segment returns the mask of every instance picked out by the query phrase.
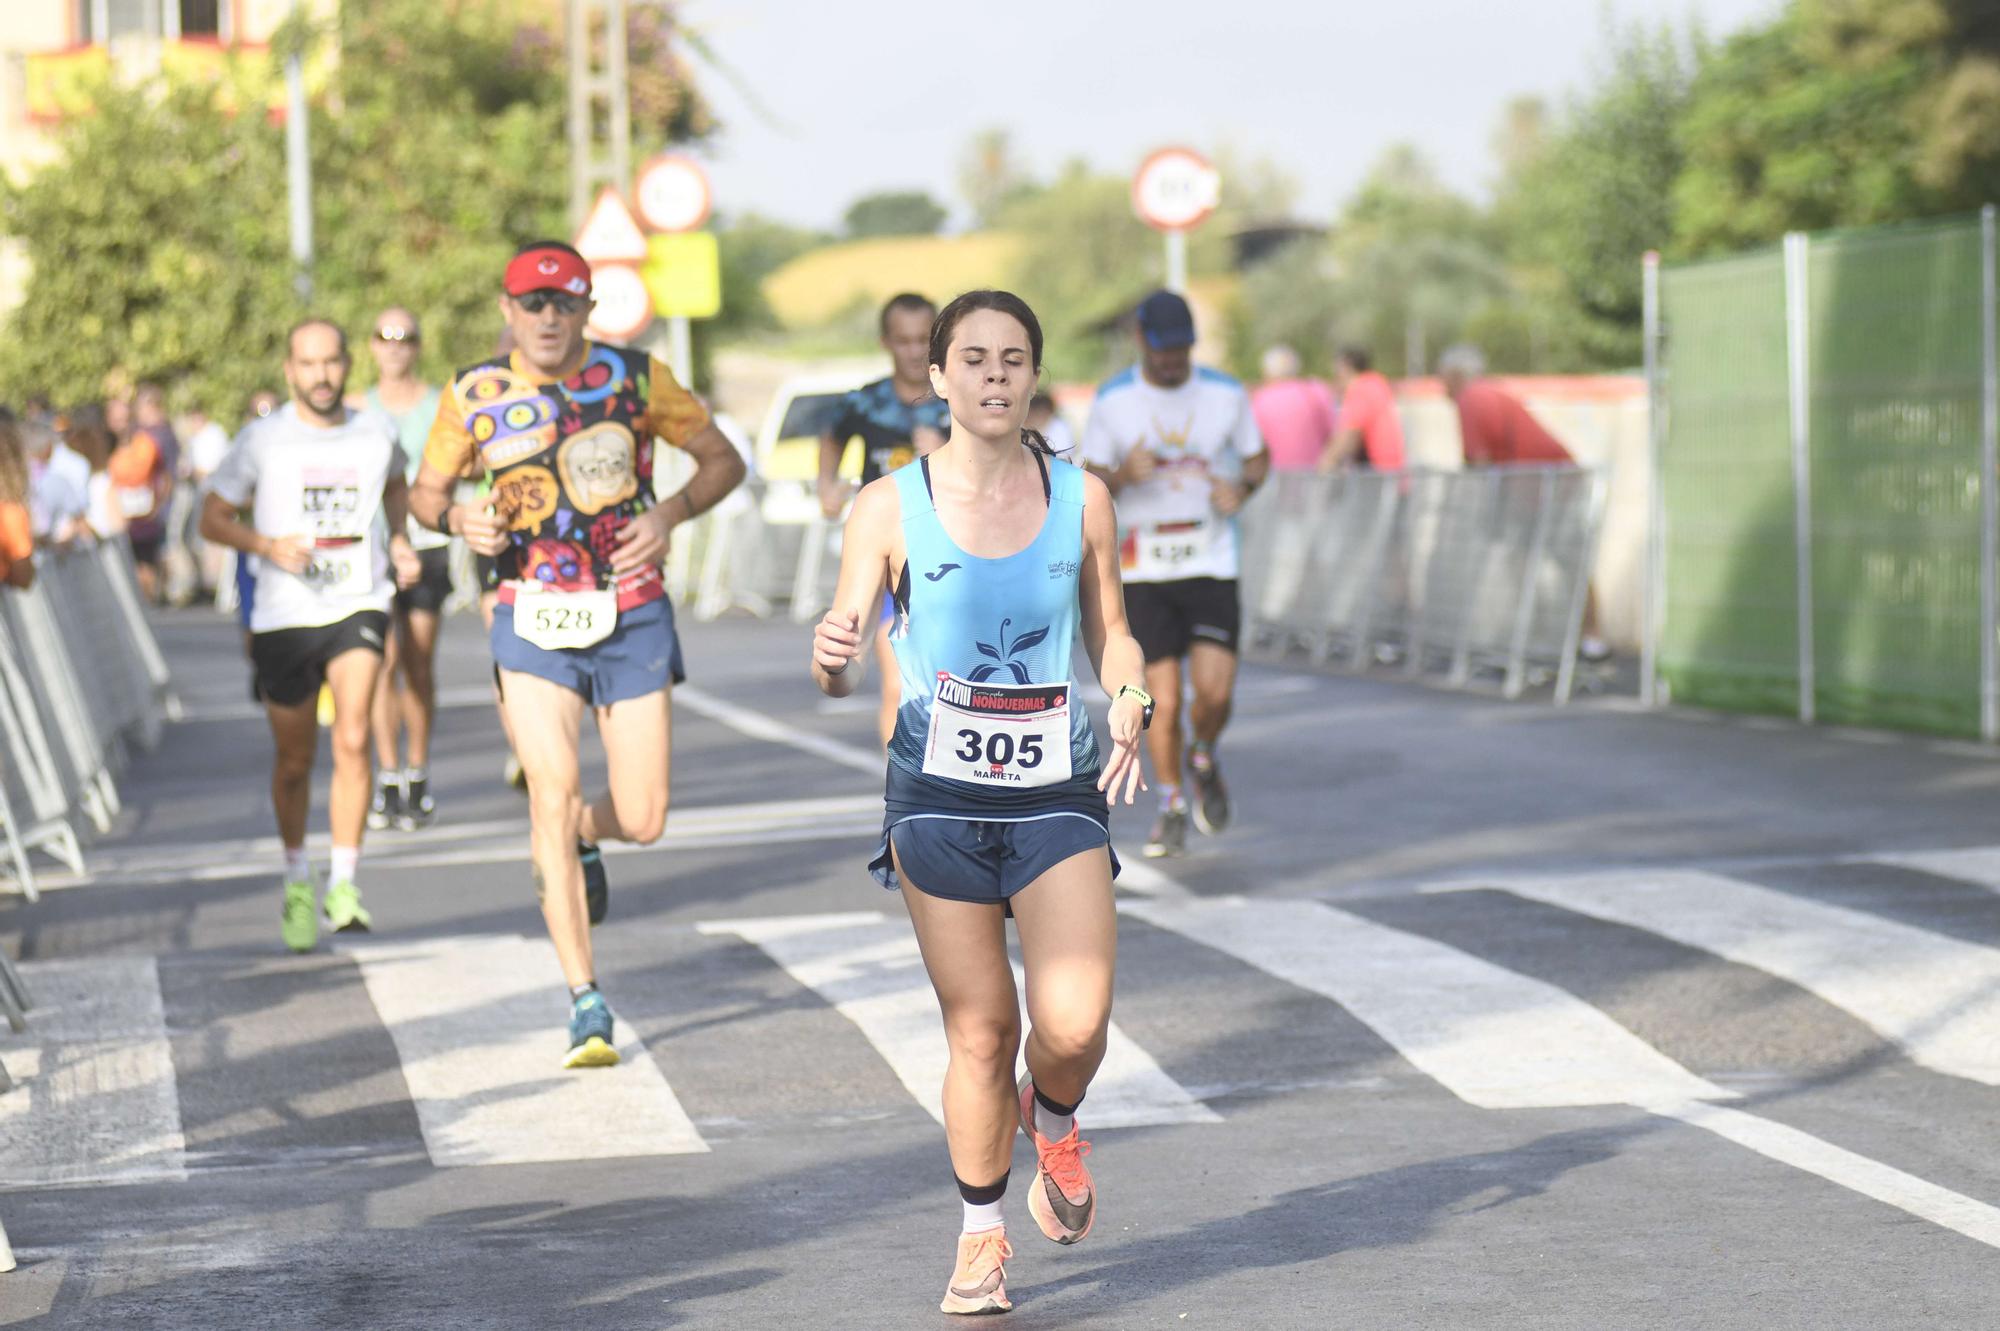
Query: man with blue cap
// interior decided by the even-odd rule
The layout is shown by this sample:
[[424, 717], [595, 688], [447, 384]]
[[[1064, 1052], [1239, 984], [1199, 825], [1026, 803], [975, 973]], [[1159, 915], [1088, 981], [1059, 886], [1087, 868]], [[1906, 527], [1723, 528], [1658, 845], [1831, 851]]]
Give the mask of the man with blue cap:
[[[1135, 312], [1140, 363], [1100, 385], [1081, 444], [1081, 459], [1109, 485], [1119, 511], [1121, 563], [1128, 620], [1146, 658], [1146, 687], [1157, 709], [1147, 737], [1162, 808], [1143, 850], [1149, 858], [1183, 854], [1189, 813], [1202, 833], [1219, 834], [1230, 820], [1230, 802], [1214, 750], [1232, 707], [1240, 626], [1238, 512], [1270, 467], [1247, 393], [1237, 379], [1192, 361], [1195, 327], [1189, 304], [1179, 295], [1162, 289], [1145, 298]], [[1188, 718], [1194, 742], [1184, 746], [1182, 727], [1183, 659], [1192, 695]], [[1183, 750], [1194, 797], [1191, 807], [1180, 791]]]

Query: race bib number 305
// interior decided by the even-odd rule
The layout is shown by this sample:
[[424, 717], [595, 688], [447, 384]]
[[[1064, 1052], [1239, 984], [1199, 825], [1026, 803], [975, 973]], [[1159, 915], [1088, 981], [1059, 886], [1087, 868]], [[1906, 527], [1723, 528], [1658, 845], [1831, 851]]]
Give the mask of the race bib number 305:
[[532, 645], [548, 650], [577, 649], [591, 646], [609, 636], [617, 623], [617, 596], [613, 589], [593, 591], [517, 593], [513, 615], [515, 635]]
[[938, 678], [923, 769], [925, 774], [978, 784], [1018, 788], [1044, 786], [1066, 781], [1072, 777], [1070, 684], [1014, 685], [969, 681], [942, 671]]

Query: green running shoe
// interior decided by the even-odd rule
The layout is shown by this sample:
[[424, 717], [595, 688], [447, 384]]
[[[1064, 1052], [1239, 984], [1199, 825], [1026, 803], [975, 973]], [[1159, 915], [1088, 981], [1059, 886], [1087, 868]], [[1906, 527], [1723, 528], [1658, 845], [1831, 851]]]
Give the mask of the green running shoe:
[[570, 1045], [563, 1062], [565, 1069], [605, 1067], [616, 1065], [621, 1059], [614, 1042], [614, 1017], [601, 993], [594, 988], [573, 999], [569, 1030]]
[[326, 892], [323, 907], [327, 920], [335, 932], [370, 932], [372, 918], [362, 904], [359, 890], [351, 881], [331, 884]]
[[281, 918], [281, 936], [286, 946], [294, 952], [303, 953], [312, 951], [316, 945], [318, 928], [313, 885], [310, 881], [291, 881], [284, 884], [284, 901]]

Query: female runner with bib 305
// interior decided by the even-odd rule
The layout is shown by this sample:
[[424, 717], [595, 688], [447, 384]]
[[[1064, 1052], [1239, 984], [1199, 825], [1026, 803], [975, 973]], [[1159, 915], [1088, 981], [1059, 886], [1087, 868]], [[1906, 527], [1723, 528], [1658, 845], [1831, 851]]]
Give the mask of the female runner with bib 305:
[[[826, 694], [845, 697], [857, 686], [853, 665], [885, 586], [894, 588], [901, 701], [889, 750], [885, 836], [870, 868], [885, 888], [900, 885], [942, 1013], [950, 1054], [942, 1097], [949, 1150], [965, 1216], [943, 1312], [1006, 1312], [1005, 1261], [1012, 1256], [1001, 1215], [1016, 1128], [1028, 1136], [1038, 1158], [1029, 1209], [1046, 1237], [1068, 1245], [1090, 1232], [1097, 1200], [1074, 1114], [1106, 1050], [1116, 942], [1107, 801], [1143, 788], [1137, 749], [1152, 703], [1141, 688], [1143, 657], [1124, 620], [1114, 512], [1104, 483], [1048, 453], [1040, 437], [1022, 428], [1040, 371], [1043, 334], [1027, 304], [1007, 292], [973, 291], [953, 300], [934, 320], [929, 349], [931, 385], [950, 407], [950, 439], [936, 452], [864, 487], [848, 519], [836, 603], [815, 631], [813, 677]], [[1077, 633], [1111, 698], [1109, 759], [1104, 760], [1069, 671]], [[1003, 921], [1015, 917], [1027, 982], [1026, 1078], [1013, 1080], [1022, 1029]]]

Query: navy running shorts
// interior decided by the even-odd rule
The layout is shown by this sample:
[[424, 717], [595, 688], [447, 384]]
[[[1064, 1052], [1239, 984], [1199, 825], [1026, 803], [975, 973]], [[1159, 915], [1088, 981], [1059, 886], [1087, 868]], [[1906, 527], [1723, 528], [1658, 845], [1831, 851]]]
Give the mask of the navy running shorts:
[[620, 613], [617, 626], [607, 638], [587, 648], [548, 650], [523, 641], [514, 631], [514, 605], [506, 603], [496, 604], [490, 638], [493, 661], [500, 670], [527, 673], [548, 680], [579, 694], [589, 704], [600, 707], [648, 695], [684, 681], [685, 673], [671, 603], [665, 596]]
[[899, 858], [914, 887], [936, 898], [1000, 905], [1055, 866], [1076, 855], [1102, 846], [1109, 853], [1114, 880], [1121, 866], [1104, 822], [1080, 812], [1058, 812], [1007, 822], [980, 821], [940, 815], [915, 815], [890, 823], [869, 868], [876, 881], [887, 889], [899, 886], [894, 861]]

